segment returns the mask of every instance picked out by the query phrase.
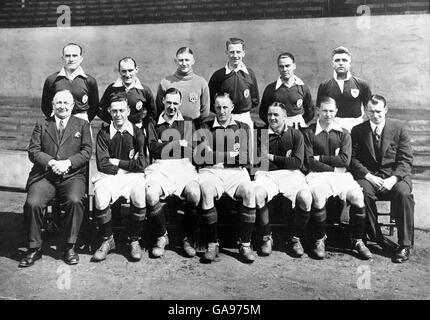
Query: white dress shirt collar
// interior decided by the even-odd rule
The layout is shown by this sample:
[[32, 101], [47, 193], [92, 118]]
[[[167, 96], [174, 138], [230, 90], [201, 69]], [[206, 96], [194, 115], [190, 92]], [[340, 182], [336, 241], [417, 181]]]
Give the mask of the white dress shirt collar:
[[340, 131], [338, 132], [343, 132], [343, 130], [341, 126], [338, 123], [334, 122], [333, 122], [329, 128], [325, 129], [322, 128], [320, 124], [319, 119], [318, 119], [316, 124], [316, 128], [315, 135], [317, 135], [323, 131], [330, 132], [331, 130]]
[[382, 123], [378, 124], [378, 125], [369, 120], [371, 126], [372, 132], [375, 132], [376, 127], [378, 126], [380, 130], [381, 134], [385, 125], [385, 119]]
[[237, 72], [241, 70], [247, 74], [249, 74], [248, 70], [244, 63], [242, 62], [234, 69], [230, 69], [228, 63], [228, 61], [225, 67], [226, 71], [226, 75], [229, 74], [234, 71], [235, 72]]
[[182, 113], [178, 110], [176, 114], [173, 118], [168, 121], [165, 120], [163, 116], [164, 116], [165, 112], [165, 111], [162, 112], [159, 117], [157, 124], [158, 125], [162, 124], [166, 122], [170, 124], [171, 125], [176, 121], [184, 121], [184, 119]]
[[283, 85], [287, 87], [288, 88], [290, 88], [295, 85], [304, 85], [304, 83], [300, 78], [295, 75], [293, 77], [294, 80], [290, 86], [289, 86], [285, 83], [282, 81], [281, 77], [278, 77], [275, 87], [275, 90], [277, 90]]
[[[131, 122], [128, 120], [126, 120], [123, 126], [123, 130], [119, 132], [123, 132], [126, 131], [132, 136], [134, 136], [133, 126]], [[110, 138], [111, 140], [114, 136], [119, 130], [116, 129], [113, 124], [113, 120], [110, 125]]]
[[221, 127], [226, 128], [231, 125], [235, 125], [237, 124], [235, 120], [234, 120], [232, 116], [231, 115], [230, 120], [227, 125], [222, 125], [218, 122], [216, 117], [215, 116], [214, 122], [212, 128]]
[[137, 76], [130, 86], [125, 86], [121, 78], [119, 78], [114, 82], [113, 87], [124, 87], [127, 93], [130, 89], [134, 88], [138, 89], [143, 90], [143, 87], [139, 79], [138, 80]]
[[57, 77], [63, 76], [69, 79], [70, 80], [74, 80], [77, 76], [81, 76], [85, 78], [87, 78], [87, 76], [83, 70], [81, 66], [80, 66], [69, 76], [67, 76], [64, 66], [57, 75]]
[[56, 127], [58, 131], [60, 125], [60, 121], [63, 121], [63, 125], [64, 129], [66, 127], [68, 122], [70, 118], [71, 117], [69, 117], [62, 119], [61, 119], [56, 116], [54, 116], [56, 123]]

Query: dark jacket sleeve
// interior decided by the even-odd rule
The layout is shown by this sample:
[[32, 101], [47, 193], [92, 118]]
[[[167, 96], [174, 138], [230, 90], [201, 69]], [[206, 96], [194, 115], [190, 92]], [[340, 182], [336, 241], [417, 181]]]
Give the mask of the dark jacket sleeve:
[[53, 109], [52, 108], [52, 101], [53, 97], [52, 88], [52, 82], [49, 76], [45, 81], [44, 84], [42, 94], [41, 105], [41, 109], [45, 116], [48, 118], [50, 117]]
[[153, 120], [157, 119], [157, 115], [158, 113], [156, 108], [154, 96], [153, 96], [152, 92], [149, 87], [145, 87], [145, 94], [147, 101], [147, 116], [153, 117], [152, 118]]
[[88, 118], [90, 122], [91, 122], [98, 112], [99, 102], [99, 95], [97, 81], [93, 78], [88, 78], [88, 88], [89, 92], [88, 97], [88, 103], [89, 107], [88, 112]]
[[71, 170], [79, 169], [83, 167], [90, 161], [92, 154], [92, 140], [89, 122], [83, 120], [82, 122], [83, 124], [81, 130], [81, 136], [82, 134], [80, 152], [70, 156], [69, 159], [71, 162]]
[[162, 99], [163, 101], [164, 92], [165, 92], [162, 87], [161, 83], [160, 83], [157, 90], [156, 99], [156, 103], [157, 115], [154, 119], [156, 120], [159, 116], [164, 110], [164, 105]]
[[413, 152], [411, 146], [410, 138], [406, 129], [401, 126], [399, 136], [399, 141], [397, 151], [395, 158], [395, 163], [392, 175], [396, 176], [403, 179], [407, 176], [411, 175], [413, 160]]
[[109, 140], [108, 133], [102, 128], [99, 132], [97, 136], [96, 156], [97, 164], [97, 169], [101, 172], [106, 174], [110, 174], [114, 175], [118, 173], [119, 167], [114, 165], [109, 162], [110, 157], [109, 148]]
[[327, 155], [320, 155], [320, 162], [324, 163], [333, 167], [348, 167], [350, 163], [351, 159], [351, 148], [352, 150], [351, 138], [350, 134], [345, 130], [342, 135], [341, 145], [339, 149], [340, 149], [338, 155], [333, 156]]
[[119, 168], [132, 172], [144, 172], [144, 170], [148, 164], [148, 161], [145, 155], [145, 139], [143, 134], [141, 130], [135, 130], [136, 138], [136, 143], [135, 141], [136, 149], [136, 153], [134, 159], [128, 160], [119, 160]]
[[210, 95], [210, 111], [215, 112], [214, 109], [215, 95], [219, 92], [221, 85], [221, 81], [219, 78], [219, 71], [216, 71], [211, 77], [208, 84]]
[[104, 93], [100, 101], [98, 110], [97, 115], [100, 119], [107, 123], [110, 123], [111, 119], [111, 117], [109, 113], [108, 112], [109, 102], [112, 85], [109, 85], [104, 92]]
[[320, 104], [320, 100], [325, 96], [326, 96], [326, 91], [324, 83], [321, 83], [318, 88], [316, 102], [316, 106], [317, 108]]
[[360, 142], [359, 142], [362, 137], [362, 132], [361, 134], [360, 125], [352, 128], [351, 132], [352, 144], [352, 153], [350, 166], [349, 168], [355, 179], [362, 179], [370, 172], [366, 166], [360, 161], [360, 155], [362, 155], [364, 150], [360, 150]]
[[308, 123], [314, 118], [314, 111], [315, 107], [313, 103], [311, 94], [308, 86], [304, 85], [306, 86], [303, 86], [304, 92], [304, 99], [303, 103], [304, 111], [303, 117], [305, 122]]
[[268, 113], [268, 108], [273, 101], [271, 101], [273, 96], [273, 91], [270, 84], [265, 89], [263, 93], [263, 94], [259, 110], [259, 116], [262, 121], [267, 125], [268, 125], [267, 115]]
[[279, 169], [287, 169], [292, 170], [301, 169], [304, 159], [304, 139], [302, 134], [298, 131], [294, 130], [292, 134], [293, 144], [291, 155], [287, 157], [287, 156], [274, 155], [274, 162]]
[[256, 108], [259, 104], [260, 100], [259, 95], [259, 93], [257, 81], [255, 74], [253, 70], [250, 70], [250, 75], [252, 79], [252, 86], [250, 90], [250, 94], [252, 103], [252, 108]]
[[42, 151], [41, 136], [43, 132], [43, 125], [38, 121], [35, 125], [30, 141], [28, 149], [28, 153], [30, 161], [35, 164], [47, 170], [49, 160], [55, 159], [54, 157]]

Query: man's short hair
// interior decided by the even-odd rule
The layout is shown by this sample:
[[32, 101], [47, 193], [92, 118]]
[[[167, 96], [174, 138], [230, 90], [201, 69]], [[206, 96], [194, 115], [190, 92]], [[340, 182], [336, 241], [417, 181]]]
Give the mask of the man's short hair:
[[184, 53], [188, 53], [192, 55], [194, 55], [194, 54], [191, 48], [187, 47], [182, 47], [178, 49], [176, 53], [176, 57], [177, 56], [180, 54]]
[[181, 102], [182, 100], [182, 94], [180, 90], [176, 88], [172, 87], [168, 89], [167, 89], [163, 96], [164, 98], [169, 94], [173, 95], [174, 94], [179, 94]]
[[63, 47], [62, 52], [64, 56], [64, 51], [66, 47], [71, 46], [76, 46], [80, 49], [80, 53], [81, 57], [82, 55], [83, 50], [81, 46], [75, 43], [74, 43], [70, 42], [72, 43], [68, 43]]
[[119, 102], [126, 102], [127, 106], [129, 106], [127, 97], [123, 94], [119, 93], [115, 95], [110, 99], [110, 103], [109, 107], [110, 107], [112, 103]]
[[322, 97], [319, 102], [318, 108], [321, 107], [322, 104], [333, 104], [337, 107], [336, 101], [332, 98], [327, 96], [323, 97]]
[[120, 69], [120, 63], [124, 61], [125, 62], [132, 61], [134, 64], [135, 69], [137, 67], [137, 63], [136, 62], [133, 58], [129, 57], [125, 57], [121, 59], [118, 62], [118, 72]]
[[214, 98], [214, 102], [219, 98], [228, 98], [232, 103], [234, 105], [233, 101], [229, 93], [230, 92], [223, 91], [221, 92], [219, 92], [215, 94]]
[[74, 99], [73, 95], [70, 90], [66, 89], [61, 89], [57, 91], [56, 91], [52, 99], [52, 103], [54, 100], [54, 99], [58, 93], [60, 93], [65, 92], [69, 94], [72, 99], [73, 104], [74, 103]]
[[336, 48], [335, 48], [332, 53], [332, 57], [337, 54], [346, 54], [350, 56], [351, 57], [352, 57], [351, 53], [346, 47], [340, 46]]
[[286, 58], [290, 58], [294, 64], [295, 62], [295, 60], [294, 55], [288, 52], [284, 52], [282, 53], [278, 56], [277, 61], [279, 64], [280, 59]]
[[372, 105], [376, 105], [381, 102], [383, 103], [384, 108], [385, 108], [387, 104], [386, 105], [386, 100], [383, 96], [376, 94], [372, 94], [370, 98], [368, 103], [371, 103]]
[[285, 104], [277, 101], [273, 102], [269, 107], [269, 108], [272, 107], [278, 107], [282, 108], [285, 112], [287, 112], [287, 108]]
[[229, 38], [226, 42], [226, 50], [228, 50], [229, 45], [234, 44], [241, 44], [244, 51], [245, 49], [245, 42], [244, 40], [239, 38], [236, 38], [232, 37], [234, 38]]

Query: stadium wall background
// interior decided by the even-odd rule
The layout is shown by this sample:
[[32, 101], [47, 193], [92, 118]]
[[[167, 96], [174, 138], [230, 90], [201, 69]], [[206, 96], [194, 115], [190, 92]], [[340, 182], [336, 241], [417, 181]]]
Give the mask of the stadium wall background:
[[59, 69], [61, 65], [61, 49], [66, 42], [76, 42], [84, 47], [84, 70], [98, 79], [100, 96], [108, 84], [117, 78], [116, 67], [117, 61], [124, 56], [134, 57], [140, 66], [139, 76], [142, 82], [149, 85], [154, 94], [161, 79], [175, 70], [174, 54], [180, 46], [189, 46], [195, 50], [196, 59], [195, 71], [208, 80], [212, 72], [226, 64], [225, 41], [227, 37], [236, 36], [245, 38], [247, 55], [244, 62], [255, 70], [261, 94], [267, 84], [275, 80], [277, 76], [275, 60], [281, 51], [290, 51], [296, 56], [297, 68], [296, 72], [310, 87], [314, 100], [319, 83], [331, 75], [331, 50], [338, 45], [344, 45], [353, 52], [353, 73], [369, 81], [373, 92], [377, 92], [387, 97], [391, 107], [405, 109], [430, 109], [430, 26], [428, 14], [371, 16], [369, 22], [363, 24], [359, 17], [235, 21], [188, 23], [147, 24], [141, 25], [72, 27], [68, 28], [36, 28], [0, 29], [0, 63], [2, 70], [0, 80], [0, 97], [29, 97], [40, 98], [44, 79], [51, 73]]

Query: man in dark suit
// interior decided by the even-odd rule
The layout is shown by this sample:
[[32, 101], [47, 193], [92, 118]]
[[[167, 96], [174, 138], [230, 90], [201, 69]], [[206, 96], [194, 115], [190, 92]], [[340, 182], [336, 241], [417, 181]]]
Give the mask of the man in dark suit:
[[391, 201], [391, 211], [395, 218], [398, 234], [398, 247], [393, 257], [393, 262], [400, 263], [406, 262], [410, 255], [410, 247], [413, 241], [414, 211], [414, 201], [412, 191], [411, 173], [413, 157], [410, 141], [407, 131], [398, 123], [386, 118], [387, 108], [385, 98], [379, 95], [372, 95], [367, 105], [366, 112], [370, 120], [358, 125], [352, 129], [352, 158], [350, 169], [355, 178], [363, 189], [368, 220], [368, 230], [371, 238], [375, 238], [378, 243], [383, 244], [383, 237], [377, 222], [377, 212], [375, 202], [378, 199]]
[[67, 89], [56, 92], [52, 102], [54, 116], [46, 119], [35, 126], [28, 149], [29, 157], [34, 165], [29, 175], [26, 188], [28, 192], [24, 208], [24, 221], [28, 239], [28, 251], [20, 262], [19, 267], [27, 267], [33, 265], [36, 260], [41, 258], [41, 250], [42, 244], [41, 231], [45, 209], [49, 201], [56, 197], [65, 208], [66, 220], [64, 228], [65, 236], [64, 261], [69, 264], [77, 264], [79, 260], [74, 248], [83, 218], [84, 210], [83, 198], [85, 193], [86, 180], [85, 175], [86, 166], [91, 157], [92, 149], [90, 126], [87, 121], [71, 115], [74, 105], [73, 95]]

